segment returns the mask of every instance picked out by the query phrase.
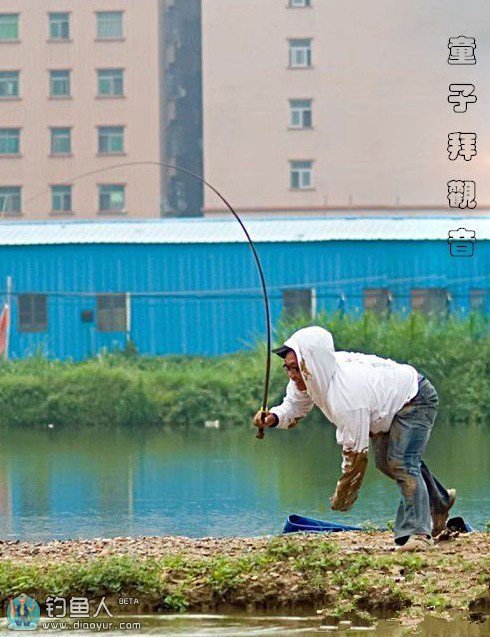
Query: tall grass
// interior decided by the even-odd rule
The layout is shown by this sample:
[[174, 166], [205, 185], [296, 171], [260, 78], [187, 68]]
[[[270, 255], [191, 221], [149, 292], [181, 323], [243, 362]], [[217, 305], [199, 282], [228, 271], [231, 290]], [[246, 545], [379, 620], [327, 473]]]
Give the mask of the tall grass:
[[[0, 424], [4, 426], [33, 426], [53, 423], [58, 426], [102, 426], [109, 427], [174, 426], [200, 424], [209, 419], [220, 419], [225, 425], [242, 423], [260, 407], [263, 391], [265, 345], [257, 345], [253, 351], [215, 358], [189, 357], [148, 357], [135, 354], [104, 354], [80, 363], [47, 360], [39, 356], [0, 364]], [[370, 313], [358, 318], [321, 315], [315, 317], [315, 324], [324, 326], [333, 333], [336, 349], [378, 354], [412, 364], [433, 382], [439, 392], [441, 416], [449, 420], [463, 422], [490, 422], [490, 337], [487, 318], [473, 315], [466, 319], [435, 320], [416, 314], [382, 320]], [[280, 401], [286, 382], [278, 358], [272, 365], [270, 405]], [[309, 323], [299, 318], [295, 323], [281, 323], [277, 329], [276, 342], [281, 343], [296, 329]]]

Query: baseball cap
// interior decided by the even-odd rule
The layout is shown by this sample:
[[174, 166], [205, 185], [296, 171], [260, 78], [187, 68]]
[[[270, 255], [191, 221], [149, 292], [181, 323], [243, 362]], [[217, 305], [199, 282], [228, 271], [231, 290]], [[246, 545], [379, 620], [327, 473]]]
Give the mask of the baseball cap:
[[285, 345], [284, 345], [272, 350], [273, 353], [284, 359], [286, 356], [288, 352], [293, 351], [292, 348], [289, 347]]

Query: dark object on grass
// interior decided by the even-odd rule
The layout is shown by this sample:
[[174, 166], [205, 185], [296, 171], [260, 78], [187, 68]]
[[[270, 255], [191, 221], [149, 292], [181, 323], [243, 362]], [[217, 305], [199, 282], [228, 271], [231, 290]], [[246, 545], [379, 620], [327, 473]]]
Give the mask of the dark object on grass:
[[472, 533], [475, 529], [460, 516], [451, 518], [447, 521], [445, 529], [436, 537], [436, 542], [444, 542], [456, 539], [461, 533]]
[[476, 530], [461, 517], [457, 516], [458, 517], [453, 517], [448, 520], [445, 527], [451, 531], [457, 531], [461, 533], [466, 533], [473, 532]]

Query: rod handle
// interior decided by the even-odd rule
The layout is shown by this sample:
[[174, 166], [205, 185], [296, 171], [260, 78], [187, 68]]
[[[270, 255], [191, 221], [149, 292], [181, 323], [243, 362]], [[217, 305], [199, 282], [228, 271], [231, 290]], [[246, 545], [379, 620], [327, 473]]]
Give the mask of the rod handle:
[[[265, 434], [264, 427], [259, 427], [256, 434], [256, 438], [259, 439], [263, 439]], [[265, 421], [266, 413], [267, 413], [265, 409], [262, 409], [261, 417], [261, 421], [263, 422]]]

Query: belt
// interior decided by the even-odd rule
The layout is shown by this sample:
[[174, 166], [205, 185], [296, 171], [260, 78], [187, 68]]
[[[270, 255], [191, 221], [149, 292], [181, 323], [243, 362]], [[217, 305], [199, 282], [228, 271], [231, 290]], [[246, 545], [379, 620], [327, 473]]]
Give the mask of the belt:
[[[420, 387], [423, 381], [427, 379], [422, 375], [423, 374], [418, 373], [418, 389], [420, 389]], [[417, 393], [409, 401], [404, 404], [402, 408], [406, 406], [411, 404], [416, 398], [418, 394], [418, 390]]]

